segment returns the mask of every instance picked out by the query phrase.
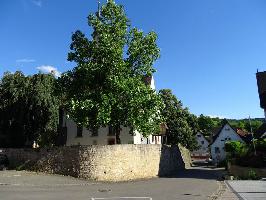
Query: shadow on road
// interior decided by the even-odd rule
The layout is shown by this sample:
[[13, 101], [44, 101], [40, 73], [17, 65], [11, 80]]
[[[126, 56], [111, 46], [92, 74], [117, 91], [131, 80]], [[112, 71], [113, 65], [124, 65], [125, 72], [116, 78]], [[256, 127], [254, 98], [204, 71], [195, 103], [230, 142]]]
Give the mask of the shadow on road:
[[193, 166], [191, 168], [187, 169], [181, 169], [173, 175], [169, 176], [161, 176], [163, 179], [163, 177], [172, 178], [184, 178], [201, 179], [220, 180], [222, 180], [225, 173], [226, 172], [224, 168], [216, 168], [215, 166], [209, 165], [206, 163], [196, 163], [198, 164], [193, 164]]
[[183, 158], [182, 157], [180, 149], [178, 146], [167, 146], [163, 145], [161, 149], [161, 154], [159, 170], [158, 174], [161, 178], [165, 177], [170, 178], [183, 178], [204, 179], [217, 180], [221, 180], [225, 172], [224, 168], [216, 168], [206, 162], [195, 162], [192, 167], [188, 169], [183, 170], [186, 166], [186, 165]]

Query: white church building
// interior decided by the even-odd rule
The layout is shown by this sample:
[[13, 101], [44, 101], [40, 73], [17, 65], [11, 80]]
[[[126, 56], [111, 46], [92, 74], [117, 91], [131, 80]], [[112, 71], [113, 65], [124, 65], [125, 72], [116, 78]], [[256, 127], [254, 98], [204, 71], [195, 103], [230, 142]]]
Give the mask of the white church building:
[[[81, 145], [113, 145], [118, 143], [116, 140], [115, 130], [111, 127], [102, 127], [97, 130], [93, 131], [89, 130], [84, 127], [80, 127], [71, 119], [66, 116], [66, 114], [63, 114], [60, 124], [62, 129], [64, 133], [64, 138], [65, 136], [64, 142], [66, 146]], [[160, 134], [161, 135], [151, 135], [146, 138], [141, 135], [137, 130], [131, 131], [129, 127], [125, 127], [121, 126], [120, 139], [120, 144], [162, 144], [164, 136]], [[148, 78], [148, 82], [151, 88], [155, 90], [155, 85], [153, 77]], [[165, 126], [161, 125], [161, 133], [165, 133]]]

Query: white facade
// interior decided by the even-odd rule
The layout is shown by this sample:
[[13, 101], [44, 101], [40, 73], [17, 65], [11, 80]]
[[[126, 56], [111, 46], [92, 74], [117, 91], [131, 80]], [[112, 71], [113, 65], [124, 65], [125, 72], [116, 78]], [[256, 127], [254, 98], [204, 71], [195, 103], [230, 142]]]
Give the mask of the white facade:
[[[64, 127], [68, 128], [67, 129], [67, 133], [66, 146], [81, 145], [107, 145], [116, 144], [116, 137], [114, 134], [110, 134], [109, 129], [109, 127], [103, 127], [98, 129], [97, 134], [93, 134], [91, 131], [83, 127], [81, 132], [78, 128], [76, 124], [73, 120], [64, 118], [64, 122], [63, 120]], [[161, 136], [156, 135], [150, 135], [150, 136], [146, 138], [141, 135], [138, 131], [134, 131], [133, 135], [132, 133], [131, 135], [130, 130], [128, 127], [121, 127], [120, 137], [121, 143], [122, 144], [161, 144]]]
[[224, 125], [218, 134], [217, 138], [213, 142], [211, 145], [211, 153], [212, 159], [214, 163], [218, 163], [222, 161], [226, 158], [225, 146], [225, 142], [230, 141], [239, 141], [244, 143], [244, 142], [241, 138], [229, 124], [228, 123]]
[[[64, 115], [62, 125], [63, 123], [63, 127], [66, 127], [66, 146], [79, 145], [100, 145], [117, 144], [116, 137], [114, 134], [110, 134], [109, 129], [109, 127], [102, 127], [98, 129], [97, 134], [94, 134], [89, 130], [83, 127], [78, 129], [77, 125], [76, 124], [73, 120], [69, 119]], [[130, 128], [121, 126], [120, 139], [121, 144], [161, 144], [162, 142], [162, 136], [156, 135], [151, 135], [146, 138], [142, 136], [139, 132], [135, 130], [132, 135], [130, 132]], [[155, 85], [153, 77], [147, 77], [147, 84], [149, 84], [152, 89], [155, 90]]]
[[197, 143], [199, 147], [199, 149], [192, 152], [192, 157], [196, 158], [207, 157], [205, 158], [209, 157], [209, 143], [207, 139], [206, 139], [202, 133], [198, 132], [195, 136]]

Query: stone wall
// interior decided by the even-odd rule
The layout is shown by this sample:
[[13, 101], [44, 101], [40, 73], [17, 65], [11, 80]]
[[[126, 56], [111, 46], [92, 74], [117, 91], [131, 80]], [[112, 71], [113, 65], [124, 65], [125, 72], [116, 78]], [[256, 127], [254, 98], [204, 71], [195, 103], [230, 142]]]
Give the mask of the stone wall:
[[133, 145], [129, 144], [127, 145], [86, 146], [64, 147], [57, 147], [49, 149], [42, 149], [38, 150], [28, 149], [2, 149], [9, 159], [10, 165], [14, 167], [22, 164], [28, 169], [42, 172], [59, 174], [94, 180], [107, 181], [123, 181], [161, 176], [168, 176], [177, 172], [178, 170], [190, 167], [191, 161], [189, 151], [180, 146], [150, 145]]
[[263, 178], [261, 177], [266, 177], [266, 168], [258, 168], [244, 167], [236, 165], [230, 164], [228, 166], [228, 170], [229, 174], [234, 176], [244, 178], [248, 178], [249, 176], [250, 171], [251, 171], [255, 172], [257, 176]]

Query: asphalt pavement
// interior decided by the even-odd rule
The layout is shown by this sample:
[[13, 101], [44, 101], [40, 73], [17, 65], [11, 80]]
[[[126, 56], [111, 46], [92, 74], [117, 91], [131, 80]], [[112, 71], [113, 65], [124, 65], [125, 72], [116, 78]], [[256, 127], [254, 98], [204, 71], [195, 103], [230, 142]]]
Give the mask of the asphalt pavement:
[[212, 199], [219, 187], [219, 183], [217, 180], [222, 174], [223, 170], [219, 169], [214, 169], [206, 167], [193, 167], [193, 168], [183, 171], [178, 172], [175, 176], [170, 177], [156, 178], [128, 182], [112, 183], [107, 183], [82, 180], [71, 177], [52, 175], [22, 171], [0, 171], [0, 199], [3, 200], [99, 200], [110, 199], [114, 200], [118, 199], [123, 200], [172, 200], [176, 199], [181, 200], [201, 200]]

